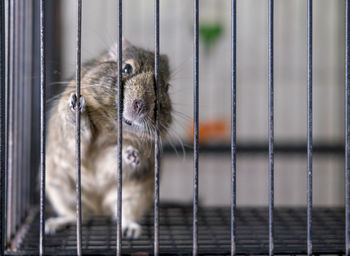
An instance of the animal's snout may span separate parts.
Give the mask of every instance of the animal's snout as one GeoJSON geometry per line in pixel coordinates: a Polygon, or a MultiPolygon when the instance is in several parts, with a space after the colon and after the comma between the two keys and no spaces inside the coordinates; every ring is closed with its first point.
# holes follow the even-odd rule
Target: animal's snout
{"type": "Polygon", "coordinates": [[[149,109],[148,104],[142,99],[136,99],[132,104],[134,112],[137,113],[144,113],[148,111],[149,109]]]}

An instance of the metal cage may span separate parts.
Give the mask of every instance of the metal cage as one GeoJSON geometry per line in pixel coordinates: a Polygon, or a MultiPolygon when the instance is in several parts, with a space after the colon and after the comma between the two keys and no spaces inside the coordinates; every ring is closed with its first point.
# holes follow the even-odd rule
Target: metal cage
{"type": "MultiPolygon", "coordinates": [[[[342,254],[349,255],[350,251],[349,203],[350,161],[350,97],[349,4],[350,0],[345,0],[345,88],[345,199],[345,208],[312,208],[312,156],[313,150],[312,123],[312,0],[307,0],[307,35],[304,40],[307,45],[307,80],[305,84],[307,91],[307,193],[307,208],[274,208],[274,153],[296,151],[303,152],[304,148],[274,146],[274,0],[268,0],[268,155],[269,159],[268,176],[268,208],[236,208],[236,154],[238,150],[250,152],[259,151],[266,152],[266,147],[257,146],[246,148],[238,148],[236,141],[236,88],[240,86],[236,82],[236,19],[237,15],[236,0],[231,0],[231,146],[220,150],[230,150],[231,157],[231,208],[199,207],[198,202],[199,182],[198,177],[200,170],[198,163],[200,149],[198,140],[199,94],[199,42],[198,35],[199,13],[199,0],[194,0],[193,26],[193,78],[193,110],[193,205],[159,204],[159,168],[160,154],[159,133],[155,132],[154,201],[154,211],[143,218],[145,232],[139,240],[123,240],[121,234],[121,175],[122,121],[121,116],[122,93],[121,80],[122,0],[116,0],[118,27],[118,66],[119,74],[117,83],[119,104],[118,109],[118,147],[116,171],[118,175],[118,200],[117,207],[118,217],[115,225],[103,217],[98,217],[86,226],[81,223],[80,152],[80,111],[76,116],[76,201],[77,217],[76,224],[63,232],[49,237],[44,236],[45,216],[52,213],[45,211],[45,152],[47,60],[46,62],[48,44],[47,33],[48,15],[45,0],[35,1],[33,5],[26,1],[8,0],[0,0],[0,7],[0,164],[1,173],[0,186],[0,227],[0,255],[98,255],[117,255],[128,254],[132,255],[189,254],[197,255],[278,254],[342,254]],[[32,110],[27,106],[33,106],[33,110],[37,109],[31,101],[31,91],[38,90],[38,84],[32,82],[28,87],[22,87],[24,76],[16,75],[19,69],[23,73],[32,74],[32,70],[25,64],[25,58],[31,59],[34,68],[40,66],[40,127],[31,125],[32,129],[40,130],[40,202],[36,201],[34,184],[36,180],[30,158],[20,160],[15,157],[25,150],[31,150],[27,139],[33,135],[24,126],[32,121],[28,118],[32,110]],[[16,35],[25,32],[23,25],[36,27],[40,37],[31,40],[40,44],[40,50],[26,57],[23,44],[16,35]],[[25,15],[18,15],[28,9],[29,19],[34,23],[24,24],[25,15]],[[33,13],[40,14],[40,24],[36,24],[33,13]],[[18,185],[16,182],[19,176],[24,177],[18,185]],[[17,159],[14,163],[8,159],[17,159]]],[[[82,0],[77,0],[76,71],[76,93],[79,99],[80,92],[82,0]]],[[[158,90],[160,35],[159,0],[154,0],[154,38],[156,95],[158,90]]],[[[344,145],[334,147],[318,145],[315,150],[344,154],[344,145]]]]}

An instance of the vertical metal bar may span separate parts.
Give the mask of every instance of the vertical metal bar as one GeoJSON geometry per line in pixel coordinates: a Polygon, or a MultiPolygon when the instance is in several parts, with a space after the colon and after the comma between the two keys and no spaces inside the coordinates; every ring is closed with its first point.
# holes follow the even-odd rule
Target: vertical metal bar
{"type": "Polygon", "coordinates": [[[31,49],[31,44],[29,43],[28,36],[29,36],[28,32],[31,27],[31,4],[29,5],[27,1],[24,1],[25,20],[24,25],[24,60],[22,64],[24,71],[24,79],[25,77],[23,88],[24,86],[24,92],[23,115],[24,120],[23,121],[25,126],[23,130],[24,146],[22,155],[24,159],[23,163],[24,177],[24,185],[23,192],[24,206],[25,212],[28,212],[30,199],[29,196],[29,177],[30,167],[29,169],[30,163],[28,160],[30,153],[29,144],[30,146],[29,140],[30,136],[29,135],[30,128],[29,127],[30,121],[29,123],[30,110],[31,108],[29,99],[30,97],[30,92],[29,88],[32,82],[28,82],[28,77],[30,77],[30,73],[28,72],[30,69],[30,65],[26,65],[30,55],[28,49],[31,49]]]}
{"type": "Polygon", "coordinates": [[[155,60],[154,64],[155,76],[155,88],[156,100],[155,115],[155,119],[156,127],[154,137],[155,135],[155,155],[154,178],[154,254],[159,256],[159,214],[158,210],[159,202],[159,178],[160,160],[160,156],[159,125],[159,75],[159,25],[160,27],[159,20],[159,0],[154,0],[154,13],[155,25],[154,29],[155,51],[154,56],[155,60]]]}
{"type": "Polygon", "coordinates": [[[231,131],[231,256],[236,255],[236,20],[237,16],[236,7],[236,0],[232,0],[231,3],[231,70],[231,131]]]}
{"type": "Polygon", "coordinates": [[[5,196],[5,206],[4,213],[5,217],[4,230],[4,236],[5,244],[8,240],[8,217],[8,205],[9,184],[8,186],[9,180],[9,122],[10,117],[9,112],[10,107],[9,103],[10,87],[9,88],[10,80],[10,74],[9,70],[10,66],[10,32],[11,28],[10,17],[11,13],[10,2],[6,0],[5,14],[6,12],[6,27],[7,29],[5,39],[6,37],[6,47],[5,52],[6,50],[5,58],[6,56],[5,73],[5,84],[6,82],[5,91],[5,96],[0,98],[5,99],[5,121],[6,119],[5,126],[5,189],[5,194],[2,196],[5,196]]]}
{"type": "Polygon", "coordinates": [[[41,97],[40,104],[40,125],[41,123],[40,132],[40,227],[39,248],[39,252],[40,256],[44,255],[44,251],[45,219],[45,184],[46,164],[45,157],[46,153],[45,140],[45,136],[46,124],[45,120],[46,104],[46,57],[46,45],[45,47],[46,38],[45,19],[46,21],[45,8],[45,0],[40,0],[40,89],[41,87],[40,93],[41,97]]]}
{"type": "Polygon", "coordinates": [[[14,43],[13,41],[14,47],[14,61],[13,59],[15,73],[14,71],[13,76],[14,96],[13,100],[14,118],[14,126],[13,145],[14,149],[13,160],[14,163],[13,168],[13,185],[12,201],[14,209],[13,214],[14,218],[13,227],[13,231],[15,233],[18,219],[18,213],[17,191],[18,167],[18,101],[18,72],[17,74],[18,68],[18,45],[19,39],[16,35],[18,34],[18,13],[19,15],[18,6],[19,3],[15,1],[14,4],[14,13],[13,11],[14,19],[14,43]]]}
{"type": "Polygon", "coordinates": [[[118,163],[117,170],[117,203],[116,234],[116,255],[121,256],[122,254],[121,250],[122,228],[121,229],[122,221],[122,127],[123,107],[122,109],[123,104],[122,83],[122,0],[118,0],[117,8],[118,16],[118,25],[117,23],[118,31],[118,40],[117,57],[118,55],[117,64],[118,70],[117,75],[118,73],[117,80],[117,95],[118,99],[117,110],[118,135],[117,158],[118,163]]]}
{"type": "Polygon", "coordinates": [[[198,190],[199,192],[198,183],[198,166],[199,148],[198,135],[199,113],[199,39],[198,35],[199,29],[199,0],[194,0],[194,38],[193,53],[194,57],[193,62],[193,101],[194,106],[193,113],[193,132],[194,134],[193,139],[194,154],[193,185],[193,255],[198,255],[198,227],[197,223],[198,203],[198,190]]]}
{"type": "Polygon", "coordinates": [[[312,0],[308,0],[307,5],[307,254],[310,256],[312,255],[312,235],[311,231],[312,223],[312,0]]]}
{"type": "Polygon", "coordinates": [[[274,25],[273,21],[274,13],[274,0],[269,0],[268,3],[268,132],[269,154],[269,168],[268,170],[269,206],[269,254],[270,256],[274,254],[274,79],[273,81],[274,75],[273,76],[274,69],[274,64],[273,60],[274,54],[274,46],[273,42],[274,36],[274,25]]]}
{"type": "Polygon", "coordinates": [[[5,216],[5,163],[5,42],[6,38],[5,31],[5,0],[0,0],[0,62],[0,208],[0,255],[4,255],[5,245],[5,225],[6,221],[5,216]]]}
{"type": "Polygon", "coordinates": [[[8,18],[8,33],[9,37],[8,50],[8,96],[8,120],[9,118],[8,127],[8,163],[8,170],[7,184],[8,182],[7,191],[7,219],[8,217],[7,226],[7,240],[10,240],[12,232],[13,226],[13,218],[14,220],[13,211],[13,205],[12,200],[13,196],[13,162],[14,144],[13,146],[14,128],[14,110],[13,106],[14,84],[13,78],[14,70],[14,63],[13,65],[14,57],[14,51],[13,47],[14,41],[14,5],[13,1],[8,0],[8,11],[9,9],[8,18]]]}
{"type": "MultiPolygon", "coordinates": [[[[32,204],[33,200],[32,195],[32,185],[31,181],[33,177],[32,173],[33,171],[31,167],[33,163],[31,161],[31,157],[37,150],[32,151],[31,144],[34,140],[32,136],[32,127],[33,125],[31,121],[32,120],[33,112],[34,106],[33,108],[32,91],[33,85],[34,83],[32,79],[30,79],[30,85],[27,85],[27,91],[29,99],[27,105],[26,112],[27,110],[26,119],[27,117],[26,123],[29,124],[26,129],[27,133],[26,135],[27,139],[27,149],[30,153],[27,156],[27,165],[28,170],[27,175],[27,200],[28,209],[32,204]]],[[[27,27],[27,32],[31,40],[27,40],[30,42],[30,45],[27,45],[28,61],[26,66],[27,70],[27,76],[31,78],[35,72],[36,75],[38,73],[35,71],[38,68],[33,68],[32,63],[38,63],[33,56],[35,56],[33,52],[34,45],[37,46],[37,44],[34,44],[34,38],[39,33],[33,34],[31,32],[31,28],[34,27],[33,17],[35,17],[34,15],[37,11],[34,10],[34,4],[30,4],[27,8],[29,8],[30,17],[28,23],[26,23],[27,27]]],[[[35,180],[36,179],[37,175],[35,175],[35,180]]],[[[37,38],[35,40],[37,43],[37,38]]],[[[36,89],[37,87],[35,82],[36,89]]]]}
{"type": "Polygon", "coordinates": [[[18,94],[19,86],[18,77],[19,51],[18,47],[20,39],[17,36],[19,32],[18,30],[19,10],[18,8],[19,2],[14,1],[13,17],[14,27],[14,38],[13,45],[14,43],[13,58],[13,65],[14,70],[13,75],[14,96],[13,101],[13,108],[14,112],[13,115],[14,119],[14,123],[13,142],[12,140],[14,150],[13,157],[13,189],[12,198],[13,210],[12,214],[14,215],[12,229],[13,233],[15,232],[17,227],[18,221],[18,200],[17,196],[18,186],[17,182],[18,178],[18,169],[19,171],[18,162],[18,131],[19,129],[18,124],[19,108],[18,110],[19,100],[18,94]]]}
{"type": "Polygon", "coordinates": [[[350,256],[350,231],[349,222],[350,214],[349,210],[350,204],[350,179],[350,120],[350,68],[350,36],[349,38],[350,30],[350,25],[349,2],[350,0],[346,0],[345,3],[345,252],[346,256],[350,256]]]}
{"type": "Polygon", "coordinates": [[[81,244],[82,238],[81,221],[82,217],[81,210],[81,163],[80,132],[80,125],[81,127],[80,118],[80,100],[81,66],[81,22],[82,2],[81,0],[77,0],[77,21],[76,48],[76,65],[75,70],[76,68],[75,87],[75,93],[77,98],[76,121],[75,131],[76,147],[76,225],[77,231],[76,229],[77,237],[77,255],[82,255],[82,251],[81,244]]]}
{"type": "Polygon", "coordinates": [[[14,141],[15,150],[14,157],[15,164],[14,171],[14,189],[13,200],[15,208],[15,232],[17,227],[19,219],[19,198],[17,197],[18,193],[18,189],[19,169],[20,169],[19,164],[19,108],[20,101],[19,96],[19,80],[20,76],[19,67],[20,59],[19,48],[20,38],[16,35],[19,35],[20,13],[19,6],[20,2],[19,4],[18,0],[15,4],[15,38],[16,36],[15,45],[15,51],[14,49],[15,59],[14,61],[15,65],[15,71],[14,75],[15,93],[14,104],[15,114],[14,112],[15,118],[15,129],[14,134],[15,132],[14,141]]]}
{"type": "Polygon", "coordinates": [[[10,131],[9,129],[11,122],[10,104],[11,92],[10,86],[11,78],[10,72],[11,68],[11,58],[10,60],[11,52],[11,33],[12,29],[11,16],[12,12],[11,8],[11,4],[9,0],[6,0],[6,23],[7,21],[6,28],[7,28],[6,35],[6,62],[5,66],[6,68],[6,72],[5,76],[6,82],[5,93],[7,94],[3,97],[6,99],[5,115],[6,121],[5,125],[6,127],[5,153],[6,153],[5,160],[5,216],[6,220],[5,224],[5,242],[9,241],[10,233],[10,229],[9,225],[11,216],[9,216],[9,212],[11,208],[9,205],[9,201],[10,187],[9,183],[10,179],[10,161],[9,163],[10,150],[9,141],[10,131]]]}
{"type": "MultiPolygon", "coordinates": [[[[38,86],[40,82],[40,58],[35,57],[40,55],[40,29],[30,31],[33,40],[29,40],[32,44],[31,51],[32,57],[28,64],[32,68],[31,77],[32,82],[29,88],[31,93],[31,97],[34,95],[40,95],[40,86],[38,86]]],[[[34,184],[39,181],[38,186],[30,186],[30,204],[33,205],[38,204],[38,196],[37,189],[40,185],[37,172],[38,167],[40,167],[40,146],[35,147],[31,147],[30,160],[30,183],[34,184]]],[[[31,115],[29,119],[30,121],[30,141],[40,141],[40,114],[35,114],[40,112],[40,100],[31,100],[31,115]]],[[[32,16],[31,23],[33,28],[40,28],[40,1],[31,1],[32,16]]]]}
{"type": "Polygon", "coordinates": [[[23,145],[22,138],[21,133],[22,135],[22,117],[23,111],[22,113],[23,97],[22,91],[23,79],[22,67],[23,57],[22,51],[23,35],[22,31],[23,17],[23,2],[18,1],[18,18],[17,22],[18,22],[18,51],[18,67],[17,71],[18,81],[17,87],[18,103],[17,110],[18,108],[18,130],[17,143],[18,147],[17,156],[18,168],[17,173],[18,177],[17,182],[18,183],[16,196],[17,198],[17,203],[18,207],[17,208],[18,216],[17,223],[17,227],[19,226],[21,221],[22,216],[22,180],[23,182],[22,175],[22,149],[23,145]]]}
{"type": "Polygon", "coordinates": [[[19,146],[17,159],[19,163],[18,168],[18,176],[19,180],[18,184],[19,184],[17,196],[18,200],[18,207],[17,211],[19,212],[18,225],[20,225],[24,216],[24,209],[23,205],[24,199],[23,189],[24,181],[23,174],[24,176],[24,167],[23,163],[24,157],[23,151],[24,145],[23,135],[24,127],[24,123],[23,121],[24,117],[23,113],[24,113],[24,69],[24,47],[25,41],[24,32],[25,12],[24,5],[25,1],[19,1],[19,30],[18,28],[19,36],[19,61],[18,66],[19,66],[18,70],[19,80],[18,84],[19,104],[18,108],[19,110],[18,116],[19,123],[18,128],[19,126],[18,137],[18,146],[19,146]]]}
{"type": "Polygon", "coordinates": [[[26,5],[27,1],[23,1],[22,6],[21,12],[22,12],[23,19],[21,23],[21,30],[22,30],[21,34],[23,37],[21,49],[22,53],[21,54],[22,58],[21,65],[22,70],[21,91],[22,96],[21,107],[21,141],[22,145],[21,152],[21,183],[22,181],[21,188],[21,221],[23,221],[25,217],[26,211],[26,196],[27,196],[25,192],[26,182],[27,166],[25,165],[26,153],[26,146],[25,127],[26,123],[25,122],[26,98],[26,81],[25,83],[26,75],[26,70],[25,66],[26,62],[26,49],[25,49],[27,42],[25,26],[27,19],[27,12],[26,5]]]}

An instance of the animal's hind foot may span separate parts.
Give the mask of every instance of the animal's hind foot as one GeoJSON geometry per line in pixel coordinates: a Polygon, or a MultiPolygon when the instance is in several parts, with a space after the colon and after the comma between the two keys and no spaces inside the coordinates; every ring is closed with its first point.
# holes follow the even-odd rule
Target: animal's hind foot
{"type": "Polygon", "coordinates": [[[130,221],[126,221],[126,223],[122,223],[122,233],[124,238],[131,239],[136,239],[140,237],[141,233],[141,227],[138,223],[130,221]]]}
{"type": "Polygon", "coordinates": [[[45,221],[45,234],[50,235],[54,234],[58,231],[63,229],[67,227],[75,222],[75,218],[73,217],[61,216],[59,217],[54,217],[50,218],[45,221]]]}

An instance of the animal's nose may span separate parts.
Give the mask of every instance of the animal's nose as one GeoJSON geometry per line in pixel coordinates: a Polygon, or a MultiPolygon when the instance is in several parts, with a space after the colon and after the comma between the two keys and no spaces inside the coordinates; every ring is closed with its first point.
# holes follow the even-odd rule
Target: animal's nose
{"type": "Polygon", "coordinates": [[[148,106],[147,105],[143,99],[138,99],[134,100],[133,104],[133,108],[135,112],[139,113],[143,113],[147,111],[148,110],[148,106]]]}

